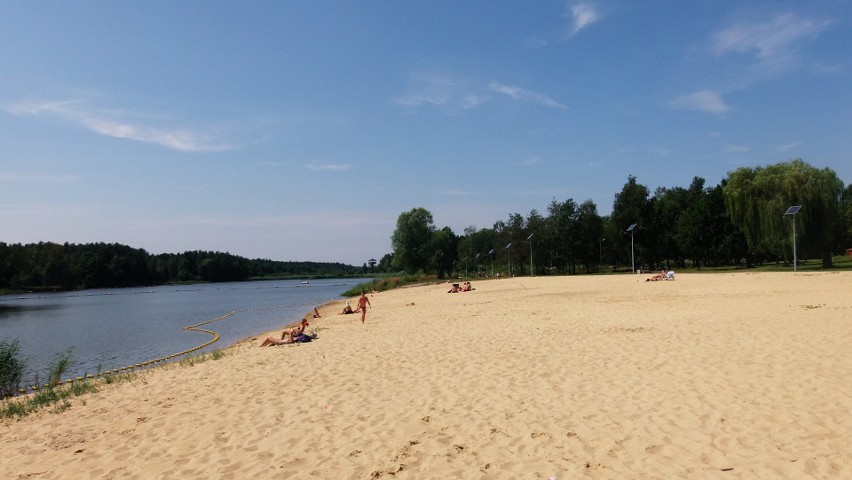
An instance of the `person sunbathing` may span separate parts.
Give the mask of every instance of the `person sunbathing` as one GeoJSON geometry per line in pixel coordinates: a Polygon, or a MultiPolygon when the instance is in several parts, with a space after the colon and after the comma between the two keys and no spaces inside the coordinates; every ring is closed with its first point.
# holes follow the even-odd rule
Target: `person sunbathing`
{"type": "Polygon", "coordinates": [[[338,313],[338,315],[345,314],[351,314],[355,313],[351,306],[349,302],[347,301],[345,306],[342,311],[338,313]]]}
{"type": "Polygon", "coordinates": [[[289,331],[285,329],[282,334],[281,339],[288,337],[293,341],[295,338],[304,333],[305,327],[309,325],[306,319],[302,319],[299,326],[289,331]]]}
{"type": "Polygon", "coordinates": [[[267,337],[264,341],[259,347],[263,347],[271,345],[275,345],[290,344],[295,342],[290,337],[279,339],[272,337],[267,337]]]}
{"type": "Polygon", "coordinates": [[[260,346],[262,347],[270,345],[276,345],[296,343],[300,337],[304,335],[305,327],[309,325],[306,319],[302,319],[299,326],[296,327],[291,330],[283,330],[280,340],[269,336],[260,346]]]}
{"type": "Polygon", "coordinates": [[[645,280],[648,281],[659,281],[663,280],[666,276],[667,272],[666,270],[662,270],[660,274],[655,275],[645,280]]]}

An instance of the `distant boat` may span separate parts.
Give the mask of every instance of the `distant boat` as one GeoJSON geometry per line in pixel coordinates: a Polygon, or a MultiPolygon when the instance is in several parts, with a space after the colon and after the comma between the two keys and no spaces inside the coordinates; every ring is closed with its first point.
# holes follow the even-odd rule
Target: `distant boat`
{"type": "Polygon", "coordinates": [[[303,285],[305,285],[309,284],[309,281],[305,281],[301,282],[303,285]]]}

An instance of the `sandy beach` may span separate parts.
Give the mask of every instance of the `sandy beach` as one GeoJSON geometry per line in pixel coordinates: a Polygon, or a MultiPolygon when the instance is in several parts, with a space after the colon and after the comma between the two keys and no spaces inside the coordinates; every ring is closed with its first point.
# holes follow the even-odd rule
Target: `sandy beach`
{"type": "Polygon", "coordinates": [[[259,348],[265,334],[233,346],[229,355],[190,366],[173,365],[138,373],[132,381],[102,385],[98,392],[71,399],[69,408],[57,414],[47,409],[21,419],[5,419],[0,426],[0,479],[352,478],[705,479],[852,479],[852,273],[745,273],[680,275],[672,282],[645,282],[646,275],[515,278],[473,282],[473,292],[448,294],[446,284],[406,288],[375,294],[364,325],[358,315],[337,315],[344,301],[320,307],[322,318],[310,321],[320,337],[312,343],[259,348]]]}

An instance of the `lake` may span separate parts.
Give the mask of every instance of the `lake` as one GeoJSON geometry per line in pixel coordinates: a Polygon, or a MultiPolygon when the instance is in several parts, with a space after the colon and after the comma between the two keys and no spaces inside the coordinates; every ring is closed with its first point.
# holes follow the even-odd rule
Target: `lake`
{"type": "Polygon", "coordinates": [[[27,372],[22,385],[32,385],[36,375],[41,384],[46,383],[48,366],[61,354],[73,347],[74,363],[62,379],[73,378],[124,367],[182,352],[211,341],[213,337],[208,333],[184,330],[185,327],[216,319],[236,310],[235,314],[200,327],[221,334],[219,341],[195,353],[201,353],[225,347],[245,338],[297,322],[314,307],[331,300],[340,300],[342,292],[371,279],[312,280],[307,284],[293,280],[248,282],[79,291],[44,294],[0,295],[0,340],[7,342],[18,340],[22,355],[27,358],[27,372]]]}

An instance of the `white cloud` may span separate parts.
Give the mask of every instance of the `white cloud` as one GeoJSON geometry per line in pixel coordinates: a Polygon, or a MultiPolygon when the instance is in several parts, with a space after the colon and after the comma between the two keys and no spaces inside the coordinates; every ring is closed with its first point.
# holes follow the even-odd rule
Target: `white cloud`
{"type": "Polygon", "coordinates": [[[755,22],[740,21],[716,33],[713,37],[710,48],[711,52],[717,56],[721,56],[732,53],[753,55],[758,66],[768,73],[776,73],[787,70],[798,63],[796,52],[801,41],[809,37],[815,36],[828,27],[829,21],[815,21],[788,13],[776,15],[766,20],[755,22]]]}
{"type": "Polygon", "coordinates": [[[584,28],[594,23],[600,19],[600,15],[595,6],[589,3],[580,3],[573,5],[570,9],[572,22],[571,31],[572,35],[577,33],[584,28]]]}
{"type": "Polygon", "coordinates": [[[305,168],[316,171],[341,171],[350,169],[353,166],[350,164],[306,164],[305,168]]]}
{"type": "Polygon", "coordinates": [[[733,145],[729,145],[725,150],[725,152],[730,153],[748,153],[751,149],[751,148],[747,146],[733,145]]]}
{"type": "Polygon", "coordinates": [[[797,141],[795,142],[794,142],[778,146],[777,149],[780,152],[786,152],[797,147],[801,145],[801,141],[797,141]]]}
{"type": "Polygon", "coordinates": [[[83,101],[71,100],[67,101],[22,102],[3,108],[9,113],[14,115],[52,118],[61,120],[105,136],[132,140],[159,145],[173,150],[195,152],[209,152],[231,150],[234,146],[218,142],[216,134],[204,134],[181,128],[168,129],[163,127],[146,125],[142,123],[133,123],[122,118],[129,115],[122,112],[92,109],[83,101]]]}
{"type": "Polygon", "coordinates": [[[492,82],[489,86],[490,91],[503,94],[520,101],[531,101],[541,105],[565,110],[567,107],[545,95],[527,90],[516,86],[509,86],[496,82],[492,82]]]}
{"type": "Polygon", "coordinates": [[[428,106],[439,107],[450,111],[471,109],[488,102],[494,93],[506,95],[518,101],[527,101],[554,108],[566,109],[567,107],[545,95],[514,86],[505,85],[498,82],[492,82],[485,88],[479,83],[457,75],[442,73],[425,73],[419,72],[411,75],[407,92],[394,98],[394,104],[403,107],[417,107],[428,106]]]}
{"type": "Polygon", "coordinates": [[[539,164],[543,162],[542,161],[541,157],[535,156],[537,157],[529,157],[522,159],[520,163],[521,163],[522,166],[534,166],[539,164]]]}
{"type": "MultiPolygon", "coordinates": [[[[461,102],[465,100],[459,100],[460,80],[448,74],[418,72],[411,75],[408,91],[404,94],[396,97],[393,102],[402,107],[417,107],[426,105],[439,106],[444,106],[454,102],[461,102]]],[[[465,94],[460,96],[464,98],[465,94]]]]}
{"type": "Polygon", "coordinates": [[[724,101],[720,93],[713,90],[702,90],[678,98],[670,102],[669,106],[676,109],[687,110],[694,110],[702,112],[720,114],[725,113],[731,109],[724,101]]]}

